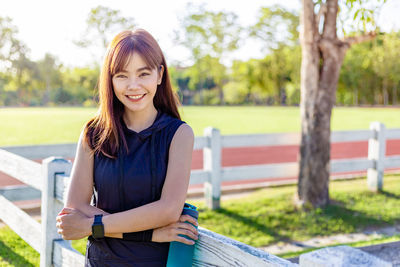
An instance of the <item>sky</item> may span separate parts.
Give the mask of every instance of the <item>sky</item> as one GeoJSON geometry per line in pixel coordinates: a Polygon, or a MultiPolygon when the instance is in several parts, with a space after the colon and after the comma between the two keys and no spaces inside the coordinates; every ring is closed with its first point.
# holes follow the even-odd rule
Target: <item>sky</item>
{"type": "MultiPolygon", "coordinates": [[[[77,47],[73,42],[81,37],[86,28],[86,19],[91,9],[99,5],[103,5],[112,9],[120,10],[123,16],[133,17],[137,26],[150,32],[158,41],[166,56],[168,62],[184,62],[190,59],[190,53],[184,48],[180,47],[173,43],[174,30],[179,29],[179,17],[184,13],[187,0],[155,0],[151,1],[125,0],[70,0],[66,1],[54,0],[0,0],[0,17],[8,16],[19,29],[18,38],[24,42],[30,49],[30,58],[37,60],[43,57],[47,51],[56,56],[60,62],[69,67],[89,65],[94,62],[101,63],[101,58],[95,57],[84,49],[77,47]]],[[[273,5],[278,3],[292,10],[301,10],[300,0],[287,0],[283,1],[275,0],[206,0],[197,2],[205,3],[207,9],[215,11],[228,11],[236,13],[242,26],[248,26],[255,23],[258,11],[260,7],[273,5]]],[[[396,30],[400,29],[400,22],[397,17],[400,12],[400,0],[387,0],[381,11],[378,23],[385,31],[396,30]]],[[[240,50],[234,53],[231,58],[246,60],[250,58],[262,58],[261,46],[259,42],[246,40],[240,50]]]]}

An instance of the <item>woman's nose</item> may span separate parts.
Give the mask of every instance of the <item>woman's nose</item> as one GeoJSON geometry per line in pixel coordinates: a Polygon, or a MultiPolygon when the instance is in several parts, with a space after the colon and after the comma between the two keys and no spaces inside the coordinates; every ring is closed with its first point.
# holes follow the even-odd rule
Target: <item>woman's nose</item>
{"type": "Polygon", "coordinates": [[[135,89],[140,88],[140,83],[138,78],[131,78],[130,80],[129,78],[128,85],[128,89],[135,89]]]}

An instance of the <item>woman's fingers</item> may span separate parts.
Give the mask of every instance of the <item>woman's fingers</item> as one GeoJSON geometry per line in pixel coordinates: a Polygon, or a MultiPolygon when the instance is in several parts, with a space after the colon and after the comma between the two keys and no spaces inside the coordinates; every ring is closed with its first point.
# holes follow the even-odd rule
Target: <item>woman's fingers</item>
{"type": "Polygon", "coordinates": [[[198,230],[192,225],[188,223],[178,223],[177,226],[179,228],[185,229],[189,230],[195,234],[198,235],[198,230]]]}
{"type": "Polygon", "coordinates": [[[184,222],[186,221],[191,223],[196,226],[198,226],[198,223],[196,219],[189,215],[181,215],[179,220],[180,222],[184,222]]]}
{"type": "Polygon", "coordinates": [[[176,240],[174,240],[188,245],[193,245],[196,243],[193,241],[188,239],[181,236],[176,236],[176,240]]]}
{"type": "Polygon", "coordinates": [[[180,228],[178,230],[177,228],[177,233],[183,235],[184,235],[192,239],[196,240],[198,239],[198,235],[189,230],[180,228]]]}
{"type": "Polygon", "coordinates": [[[76,209],[65,207],[59,212],[59,215],[68,214],[75,210],[76,209]]]}
{"type": "Polygon", "coordinates": [[[180,234],[185,235],[195,240],[199,239],[198,238],[198,232],[196,228],[191,225],[187,223],[178,223],[175,228],[175,233],[176,235],[180,234]]]}

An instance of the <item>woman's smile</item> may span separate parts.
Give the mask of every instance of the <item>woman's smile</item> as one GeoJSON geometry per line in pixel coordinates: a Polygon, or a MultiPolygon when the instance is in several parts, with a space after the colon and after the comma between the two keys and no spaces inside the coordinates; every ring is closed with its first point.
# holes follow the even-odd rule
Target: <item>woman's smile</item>
{"type": "Polygon", "coordinates": [[[141,94],[139,95],[128,95],[126,96],[129,100],[133,102],[137,102],[144,98],[144,96],[147,94],[141,94]]]}

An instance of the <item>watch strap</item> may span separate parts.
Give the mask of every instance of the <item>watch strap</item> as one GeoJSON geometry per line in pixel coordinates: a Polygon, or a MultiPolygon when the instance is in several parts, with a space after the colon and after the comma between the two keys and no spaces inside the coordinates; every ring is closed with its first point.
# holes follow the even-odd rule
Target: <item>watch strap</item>
{"type": "Polygon", "coordinates": [[[93,225],[97,225],[102,224],[102,220],[103,214],[99,214],[94,216],[94,220],[93,225]]]}
{"type": "Polygon", "coordinates": [[[104,238],[104,226],[102,222],[102,219],[103,215],[101,214],[94,216],[94,221],[92,225],[92,237],[97,240],[97,239],[104,238]]]}

